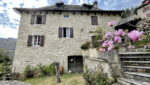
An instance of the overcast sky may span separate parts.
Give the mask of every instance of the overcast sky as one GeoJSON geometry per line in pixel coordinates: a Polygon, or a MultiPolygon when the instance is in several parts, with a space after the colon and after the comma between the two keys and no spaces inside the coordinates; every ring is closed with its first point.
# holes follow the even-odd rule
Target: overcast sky
{"type": "MultiPolygon", "coordinates": [[[[17,7],[33,8],[45,6],[56,4],[54,3],[61,0],[1,0],[0,1],[0,37],[6,38],[10,37],[17,38],[19,23],[20,20],[20,16],[12,10],[12,8],[17,7]]],[[[143,0],[62,0],[65,4],[75,4],[82,5],[84,3],[91,3],[92,5],[93,1],[98,1],[98,4],[100,9],[111,10],[122,10],[128,8],[133,8],[137,6],[141,5],[141,4],[143,0]]]]}

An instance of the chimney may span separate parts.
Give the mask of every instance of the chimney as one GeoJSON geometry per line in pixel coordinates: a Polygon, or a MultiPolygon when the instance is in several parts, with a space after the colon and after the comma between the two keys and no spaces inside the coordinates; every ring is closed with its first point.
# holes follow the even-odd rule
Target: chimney
{"type": "Polygon", "coordinates": [[[93,7],[98,8],[98,3],[99,2],[95,1],[94,0],[93,7]]]}

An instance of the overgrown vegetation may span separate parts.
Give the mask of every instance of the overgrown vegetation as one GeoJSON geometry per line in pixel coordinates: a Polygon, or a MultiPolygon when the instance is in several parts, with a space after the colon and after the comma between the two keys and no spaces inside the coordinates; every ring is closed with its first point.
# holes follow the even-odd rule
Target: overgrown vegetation
{"type": "Polygon", "coordinates": [[[86,70],[84,74],[84,78],[86,81],[86,85],[110,85],[111,84],[108,78],[107,74],[101,73],[103,72],[95,71],[90,71],[89,68],[88,70],[86,66],[86,70]]]}
{"type": "Polygon", "coordinates": [[[125,18],[133,14],[137,14],[137,11],[133,9],[126,9],[123,13],[122,11],[121,18],[125,18]]]}
{"type": "Polygon", "coordinates": [[[87,42],[81,45],[81,49],[86,50],[87,50],[91,47],[92,48],[96,48],[101,46],[100,42],[98,41],[102,40],[102,36],[103,37],[105,33],[99,26],[96,31],[92,32],[93,34],[92,38],[92,42],[87,41],[87,42]]]}
{"type": "Polygon", "coordinates": [[[48,65],[44,65],[40,64],[36,66],[38,67],[32,67],[28,65],[25,69],[24,74],[24,78],[26,79],[35,77],[48,76],[53,75],[57,72],[55,72],[55,68],[54,63],[48,65]]]}
{"type": "Polygon", "coordinates": [[[0,49],[0,80],[1,80],[7,77],[9,73],[10,75],[11,72],[10,68],[11,62],[11,58],[10,60],[9,52],[5,50],[0,49]]]}
{"type": "Polygon", "coordinates": [[[90,46],[90,42],[88,40],[87,42],[81,45],[81,49],[86,50],[88,50],[90,46]]]}

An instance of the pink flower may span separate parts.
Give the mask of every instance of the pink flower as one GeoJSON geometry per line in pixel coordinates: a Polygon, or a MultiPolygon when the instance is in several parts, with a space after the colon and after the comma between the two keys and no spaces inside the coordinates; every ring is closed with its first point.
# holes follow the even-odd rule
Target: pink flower
{"type": "Polygon", "coordinates": [[[142,31],[140,32],[136,30],[134,30],[129,33],[128,34],[129,39],[130,37],[135,43],[137,41],[140,36],[145,32],[142,31]]]}
{"type": "Polygon", "coordinates": [[[113,35],[112,34],[111,32],[107,32],[104,36],[104,38],[107,38],[113,35]]]}
{"type": "Polygon", "coordinates": [[[108,44],[109,43],[105,42],[101,45],[104,47],[108,46],[108,44]]]}
{"type": "Polygon", "coordinates": [[[111,26],[112,27],[113,26],[115,26],[113,25],[117,23],[114,21],[112,21],[108,23],[110,27],[111,26]]]}
{"type": "Polygon", "coordinates": [[[101,48],[100,47],[99,52],[106,52],[106,49],[105,48],[101,48]]]}
{"type": "Polygon", "coordinates": [[[115,34],[117,36],[123,36],[124,34],[123,29],[119,29],[118,32],[116,29],[115,34]]]}
{"type": "Polygon", "coordinates": [[[114,48],[114,46],[112,45],[108,48],[108,52],[111,52],[114,48]]]}
{"type": "Polygon", "coordinates": [[[107,41],[108,45],[113,45],[113,41],[108,41],[108,43],[107,41]]]}
{"type": "Polygon", "coordinates": [[[115,42],[121,42],[121,37],[119,36],[115,36],[114,39],[115,42]]]}

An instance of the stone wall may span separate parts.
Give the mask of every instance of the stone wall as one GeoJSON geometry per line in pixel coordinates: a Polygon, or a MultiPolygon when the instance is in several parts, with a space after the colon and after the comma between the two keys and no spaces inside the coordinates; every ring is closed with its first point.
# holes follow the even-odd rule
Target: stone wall
{"type": "Polygon", "coordinates": [[[104,73],[107,73],[109,78],[112,78],[113,76],[120,75],[121,67],[121,65],[119,59],[118,52],[115,51],[111,52],[99,52],[95,49],[91,49],[91,48],[87,51],[86,51],[82,53],[87,53],[85,54],[87,55],[83,54],[84,58],[84,71],[86,66],[88,67],[86,68],[92,71],[99,71],[99,69],[102,69],[104,73]]]}
{"type": "Polygon", "coordinates": [[[105,13],[102,15],[98,13],[97,12],[98,20],[98,24],[100,25],[91,25],[91,16],[96,14],[90,12],[88,16],[85,12],[82,16],[81,13],[76,12],[74,16],[72,12],[62,12],[62,14],[55,12],[55,14],[51,13],[53,12],[48,12],[46,20],[46,24],[35,24],[31,25],[30,22],[31,17],[31,13],[26,13],[22,12],[20,21],[19,32],[16,49],[13,65],[16,70],[14,71],[19,72],[23,72],[25,67],[28,65],[36,66],[36,65],[40,63],[43,64],[47,64],[52,63],[55,61],[59,61],[62,66],[64,66],[65,71],[67,71],[68,65],[68,60],[67,62],[68,56],[75,55],[82,55],[81,49],[80,48],[81,44],[85,43],[87,41],[91,40],[90,36],[91,38],[92,34],[89,32],[91,31],[95,31],[98,26],[102,27],[104,31],[110,31],[114,30],[112,28],[108,26],[108,22],[115,20],[117,23],[120,19],[119,13],[114,16],[113,14],[109,14],[109,16],[105,13]],[[44,47],[37,46],[27,47],[27,43],[28,35],[45,35],[45,40],[44,47]],[[58,28],[60,27],[73,27],[74,34],[74,38],[58,38],[58,28]],[[64,18],[63,14],[69,14],[69,18],[64,18]]]}
{"type": "Polygon", "coordinates": [[[149,5],[147,5],[137,10],[138,16],[142,18],[149,18],[150,16],[150,9],[149,11],[150,7],[150,3],[149,5]]]}

